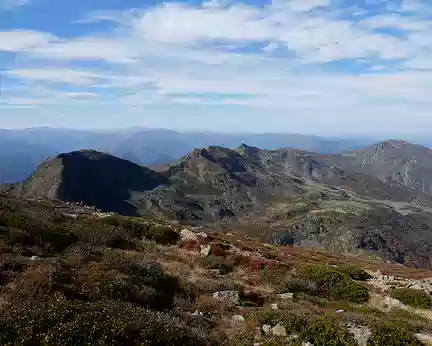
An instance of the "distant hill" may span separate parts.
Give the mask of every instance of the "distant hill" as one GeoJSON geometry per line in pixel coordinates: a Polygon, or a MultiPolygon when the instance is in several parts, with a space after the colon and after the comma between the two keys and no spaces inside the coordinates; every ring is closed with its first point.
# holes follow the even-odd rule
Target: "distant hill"
{"type": "Polygon", "coordinates": [[[358,140],[331,138],[293,134],[276,134],[272,133],[260,134],[250,134],[244,133],[232,134],[197,132],[181,132],[159,129],[128,129],[116,131],[92,131],[50,128],[33,128],[21,130],[0,130],[0,176],[2,184],[22,181],[37,167],[39,163],[50,157],[66,152],[77,151],[84,149],[91,149],[107,153],[133,162],[142,165],[159,165],[178,160],[187,153],[197,148],[214,145],[231,148],[238,147],[241,143],[245,143],[267,149],[274,149],[284,147],[290,147],[323,153],[334,153],[348,150],[357,149],[372,142],[368,139],[358,140]]]}
{"type": "Polygon", "coordinates": [[[344,154],[345,157],[351,157],[353,162],[348,161],[350,166],[355,165],[357,169],[381,180],[393,186],[401,186],[406,187],[412,192],[432,194],[432,150],[425,147],[398,140],[390,140],[362,149],[362,150],[344,154]]]}

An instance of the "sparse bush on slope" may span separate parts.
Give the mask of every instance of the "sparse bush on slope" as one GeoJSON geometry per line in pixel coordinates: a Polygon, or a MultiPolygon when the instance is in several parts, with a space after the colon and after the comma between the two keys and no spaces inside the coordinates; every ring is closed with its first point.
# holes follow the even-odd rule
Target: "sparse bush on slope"
{"type": "Polygon", "coordinates": [[[391,294],[392,297],[398,299],[403,303],[412,307],[428,309],[432,307],[432,296],[427,293],[422,291],[409,288],[401,288],[399,289],[395,289],[391,294]]]}
{"type": "Polygon", "coordinates": [[[392,324],[383,322],[384,323],[376,323],[372,329],[372,334],[368,341],[368,346],[420,346],[423,344],[415,338],[412,334],[399,325],[392,324]]]}
{"type": "Polygon", "coordinates": [[[307,266],[304,270],[302,274],[304,277],[316,283],[318,287],[317,290],[318,294],[328,297],[330,299],[343,300],[360,303],[368,301],[369,297],[367,288],[358,283],[355,282],[336,269],[324,266],[312,265],[314,266],[307,266]]]}
{"type": "Polygon", "coordinates": [[[41,303],[32,303],[14,306],[0,316],[0,342],[4,345],[26,344],[31,345],[159,345],[209,345],[216,344],[208,331],[190,327],[185,323],[171,315],[149,310],[134,306],[126,302],[109,300],[96,302],[66,301],[60,302],[52,301],[41,303]]]}
{"type": "Polygon", "coordinates": [[[340,271],[345,274],[349,277],[354,280],[361,281],[365,281],[372,278],[373,277],[364,270],[355,266],[351,265],[352,266],[344,266],[338,269],[340,271]]]}
{"type": "Polygon", "coordinates": [[[203,267],[207,269],[217,269],[219,270],[221,274],[226,274],[232,271],[234,267],[232,262],[227,259],[223,257],[211,255],[199,259],[199,264],[203,267]]]}

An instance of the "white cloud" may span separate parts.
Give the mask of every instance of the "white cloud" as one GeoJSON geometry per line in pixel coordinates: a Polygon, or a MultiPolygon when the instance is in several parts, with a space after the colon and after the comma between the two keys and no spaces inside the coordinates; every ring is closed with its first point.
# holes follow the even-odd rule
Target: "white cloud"
{"type": "Polygon", "coordinates": [[[133,46],[129,46],[120,40],[114,40],[109,38],[99,37],[91,37],[67,41],[59,41],[49,45],[45,45],[29,49],[28,52],[33,55],[38,57],[42,57],[50,59],[69,60],[85,60],[90,61],[92,60],[107,61],[119,63],[131,63],[135,57],[139,56],[133,46]]]}
{"type": "Polygon", "coordinates": [[[49,43],[57,40],[55,36],[50,34],[36,31],[26,30],[12,30],[10,31],[0,31],[0,51],[13,52],[27,51],[33,48],[38,47],[43,47],[48,45],[49,43]]]}
{"type": "Polygon", "coordinates": [[[90,92],[69,92],[65,94],[65,97],[73,99],[94,99],[100,97],[100,95],[96,93],[90,92]]]}
{"type": "Polygon", "coordinates": [[[430,13],[431,11],[430,4],[428,0],[402,0],[400,7],[400,12],[409,13],[419,13],[423,12],[425,15],[428,11],[430,13]]]}
{"type": "MultiPolygon", "coordinates": [[[[432,43],[429,36],[432,29],[429,22],[416,15],[404,16],[389,12],[357,22],[342,18],[327,0],[279,0],[261,8],[219,0],[213,0],[198,6],[170,3],[131,12],[102,12],[87,16],[84,21],[111,21],[115,29],[96,36],[91,34],[69,39],[31,31],[12,31],[0,33],[0,50],[15,52],[21,59],[19,64],[8,69],[5,76],[19,80],[30,87],[21,92],[21,98],[35,99],[47,104],[117,105],[143,107],[150,105],[218,105],[243,106],[273,114],[280,112],[288,117],[299,115],[308,119],[326,117],[335,124],[340,121],[348,123],[361,114],[388,117],[387,112],[400,114],[411,105],[410,115],[418,102],[432,104],[432,66],[429,56],[432,43]],[[348,67],[340,71],[326,72],[324,62],[339,62],[342,69],[347,59],[356,59],[364,72],[351,75],[348,67]],[[80,61],[91,61],[96,70],[71,68],[70,61],[81,66],[80,61]],[[390,35],[376,29],[394,28],[402,31],[404,35],[390,35]],[[57,84],[68,84],[74,91],[59,91],[57,84]],[[34,85],[46,86],[46,91],[34,89],[34,85]],[[39,67],[31,66],[33,60],[37,61],[39,67]],[[93,64],[97,60],[104,64],[93,64]]],[[[425,114],[423,107],[419,112],[425,114]]]]}
{"type": "Polygon", "coordinates": [[[322,62],[371,57],[371,58],[392,59],[408,58],[416,54],[415,36],[412,43],[400,37],[375,32],[374,29],[386,27],[396,27],[402,30],[410,30],[417,35],[417,39],[426,39],[431,27],[430,22],[388,15],[375,16],[357,24],[353,21],[338,19],[329,11],[315,13],[305,11],[330,5],[328,0],[279,0],[268,6],[261,8],[238,4],[229,4],[217,0],[198,7],[177,3],[168,3],[145,10],[116,14],[112,12],[97,13],[84,21],[110,20],[120,26],[120,30],[101,36],[90,36],[66,40],[61,40],[43,33],[23,32],[7,33],[10,39],[6,40],[3,49],[11,51],[23,50],[35,57],[63,60],[96,60],[130,64],[150,56],[177,57],[181,55],[222,63],[227,56],[225,51],[229,45],[239,48],[243,45],[256,42],[269,42],[264,51],[268,51],[277,44],[291,52],[298,58],[308,62],[322,62]]]}
{"type": "Polygon", "coordinates": [[[65,83],[80,86],[84,86],[91,85],[95,83],[100,79],[100,75],[95,73],[76,69],[47,68],[41,69],[20,69],[10,70],[3,73],[8,76],[18,78],[23,80],[53,83],[65,83]]]}

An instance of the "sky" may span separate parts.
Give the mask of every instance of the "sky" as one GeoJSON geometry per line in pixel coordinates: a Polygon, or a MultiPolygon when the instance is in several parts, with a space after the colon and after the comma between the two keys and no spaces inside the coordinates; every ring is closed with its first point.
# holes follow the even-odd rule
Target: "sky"
{"type": "Polygon", "coordinates": [[[432,0],[174,0],[0,0],[0,128],[18,128],[40,126],[111,129],[138,126],[190,130],[208,130],[224,132],[293,132],[329,135],[364,134],[375,135],[432,134],[432,0]]]}

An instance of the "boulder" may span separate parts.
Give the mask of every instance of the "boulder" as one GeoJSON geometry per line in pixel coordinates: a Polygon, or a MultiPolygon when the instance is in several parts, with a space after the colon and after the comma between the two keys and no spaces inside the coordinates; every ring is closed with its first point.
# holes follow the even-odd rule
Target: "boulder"
{"type": "Polygon", "coordinates": [[[198,240],[198,238],[197,234],[187,229],[182,229],[180,232],[180,237],[182,241],[193,240],[193,241],[198,240]]]}
{"type": "Polygon", "coordinates": [[[421,342],[425,345],[432,345],[432,336],[427,334],[419,333],[417,333],[413,335],[421,342]]]}
{"type": "Polygon", "coordinates": [[[241,315],[234,315],[232,318],[233,321],[240,322],[245,322],[245,318],[241,315]]]}
{"type": "Polygon", "coordinates": [[[262,326],[262,329],[265,334],[269,334],[270,333],[272,329],[270,325],[269,325],[266,324],[262,326]]]}
{"type": "Polygon", "coordinates": [[[219,301],[220,301],[234,305],[238,305],[240,302],[240,296],[238,291],[218,291],[220,292],[216,292],[213,294],[213,298],[219,301]]]}
{"type": "Polygon", "coordinates": [[[359,346],[367,346],[367,343],[369,338],[372,334],[372,333],[369,328],[368,328],[364,326],[358,326],[351,324],[347,324],[347,328],[350,334],[352,334],[354,338],[359,346]]]}
{"type": "Polygon", "coordinates": [[[287,336],[287,333],[285,327],[280,324],[277,324],[276,326],[272,328],[272,334],[275,336],[287,336]]]}
{"type": "Polygon", "coordinates": [[[211,251],[211,249],[210,245],[205,245],[207,246],[201,246],[201,252],[200,250],[201,255],[205,256],[209,256],[211,251]]]}
{"type": "Polygon", "coordinates": [[[401,309],[405,309],[406,307],[402,302],[395,298],[389,297],[391,296],[386,296],[384,299],[383,303],[385,307],[389,310],[391,310],[395,308],[401,309]]]}
{"type": "Polygon", "coordinates": [[[286,300],[287,299],[291,299],[291,301],[294,297],[294,293],[281,293],[283,294],[278,294],[278,298],[286,300]]]}

